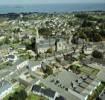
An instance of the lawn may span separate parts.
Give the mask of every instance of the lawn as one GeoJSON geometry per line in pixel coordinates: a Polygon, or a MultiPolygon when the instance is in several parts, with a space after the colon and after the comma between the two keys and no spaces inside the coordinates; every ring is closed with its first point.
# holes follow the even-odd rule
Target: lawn
{"type": "Polygon", "coordinates": [[[96,76],[99,71],[99,70],[89,67],[81,67],[80,69],[82,74],[87,74],[91,75],[96,76]]]}
{"type": "Polygon", "coordinates": [[[47,100],[45,97],[39,96],[35,94],[31,93],[30,93],[26,100],[47,100]]]}
{"type": "Polygon", "coordinates": [[[71,69],[72,70],[75,72],[79,70],[81,75],[82,74],[85,75],[83,74],[89,75],[96,76],[99,71],[99,70],[91,67],[80,65],[76,65],[78,64],[74,65],[73,65],[71,69]]]}

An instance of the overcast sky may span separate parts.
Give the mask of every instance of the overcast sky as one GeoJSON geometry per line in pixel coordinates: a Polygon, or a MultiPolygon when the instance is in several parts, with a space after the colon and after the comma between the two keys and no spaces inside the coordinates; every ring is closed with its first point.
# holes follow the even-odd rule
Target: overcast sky
{"type": "Polygon", "coordinates": [[[2,5],[13,4],[48,4],[51,3],[49,4],[56,3],[105,3],[105,0],[0,0],[0,4],[2,5]]]}

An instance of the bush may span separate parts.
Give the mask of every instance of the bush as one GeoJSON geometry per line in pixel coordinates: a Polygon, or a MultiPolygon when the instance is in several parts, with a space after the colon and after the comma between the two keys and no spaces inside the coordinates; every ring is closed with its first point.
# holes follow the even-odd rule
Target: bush
{"type": "Polygon", "coordinates": [[[103,56],[102,52],[95,50],[92,52],[92,56],[95,58],[103,58],[103,56]]]}
{"type": "Polygon", "coordinates": [[[46,53],[50,53],[50,55],[53,51],[52,48],[49,48],[46,52],[46,53]]]}

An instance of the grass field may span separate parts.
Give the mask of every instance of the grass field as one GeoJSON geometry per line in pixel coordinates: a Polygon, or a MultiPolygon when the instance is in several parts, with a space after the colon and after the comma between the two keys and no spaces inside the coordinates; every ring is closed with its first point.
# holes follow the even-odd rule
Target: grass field
{"type": "Polygon", "coordinates": [[[32,93],[30,93],[26,100],[47,100],[45,97],[39,96],[32,93]]]}
{"type": "Polygon", "coordinates": [[[96,76],[99,71],[99,70],[89,67],[88,67],[82,66],[84,67],[80,67],[81,74],[87,74],[91,75],[96,76]]]}

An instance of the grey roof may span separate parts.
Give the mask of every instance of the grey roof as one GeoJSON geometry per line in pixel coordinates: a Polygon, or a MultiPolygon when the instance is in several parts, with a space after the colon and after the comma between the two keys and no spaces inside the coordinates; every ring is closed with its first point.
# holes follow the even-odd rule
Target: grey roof
{"type": "Polygon", "coordinates": [[[14,59],[15,56],[13,55],[8,55],[8,58],[14,59]]]}
{"type": "Polygon", "coordinates": [[[47,48],[51,46],[54,46],[56,44],[54,43],[50,43],[50,45],[48,41],[48,43],[44,43],[44,41],[42,44],[38,44],[38,47],[41,48],[47,48]]]}
{"type": "Polygon", "coordinates": [[[33,91],[40,93],[48,97],[54,98],[56,92],[48,88],[47,89],[43,88],[40,87],[42,86],[37,85],[33,85],[32,90],[33,91]]]}
{"type": "Polygon", "coordinates": [[[40,64],[40,61],[31,61],[30,59],[29,63],[29,67],[33,67],[40,64]]]}
{"type": "Polygon", "coordinates": [[[41,93],[49,97],[54,98],[56,92],[50,89],[43,89],[42,87],[41,92],[41,93]]]}
{"type": "Polygon", "coordinates": [[[11,87],[11,85],[8,81],[4,80],[3,80],[1,81],[0,82],[0,94],[7,90],[7,89],[11,87]]]}
{"type": "Polygon", "coordinates": [[[33,85],[32,90],[32,91],[39,92],[40,92],[41,88],[41,86],[37,85],[33,85]]]}
{"type": "Polygon", "coordinates": [[[101,81],[104,81],[105,83],[105,71],[101,71],[97,74],[97,78],[101,81]]]}
{"type": "Polygon", "coordinates": [[[55,39],[48,39],[40,41],[40,44],[47,43],[51,42],[49,43],[53,44],[51,43],[55,43],[55,39]]]}
{"type": "MultiPolygon", "coordinates": [[[[40,48],[47,48],[51,46],[54,46],[55,44],[55,40],[57,39],[51,38],[49,39],[43,40],[38,43],[37,46],[40,48]]],[[[63,42],[64,40],[65,39],[59,38],[59,42],[63,42]]]]}

